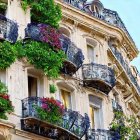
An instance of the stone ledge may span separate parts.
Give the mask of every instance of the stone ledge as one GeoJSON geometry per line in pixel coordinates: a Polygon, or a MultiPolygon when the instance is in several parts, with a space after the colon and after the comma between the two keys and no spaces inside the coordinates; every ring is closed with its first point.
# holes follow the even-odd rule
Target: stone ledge
{"type": "Polygon", "coordinates": [[[15,133],[16,135],[27,138],[33,140],[53,140],[51,139],[37,135],[29,132],[17,129],[16,128],[15,133]]]}

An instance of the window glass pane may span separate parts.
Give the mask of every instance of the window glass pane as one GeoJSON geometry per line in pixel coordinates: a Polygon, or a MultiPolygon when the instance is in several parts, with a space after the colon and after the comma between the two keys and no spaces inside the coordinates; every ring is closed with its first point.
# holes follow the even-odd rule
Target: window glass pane
{"type": "Polygon", "coordinates": [[[71,97],[70,92],[64,91],[66,90],[61,90],[61,98],[63,105],[64,103],[65,108],[67,108],[71,109],[71,97]]]}
{"type": "Polygon", "coordinates": [[[28,77],[28,94],[29,98],[31,96],[37,96],[37,78],[36,78],[29,76],[28,77]]]}

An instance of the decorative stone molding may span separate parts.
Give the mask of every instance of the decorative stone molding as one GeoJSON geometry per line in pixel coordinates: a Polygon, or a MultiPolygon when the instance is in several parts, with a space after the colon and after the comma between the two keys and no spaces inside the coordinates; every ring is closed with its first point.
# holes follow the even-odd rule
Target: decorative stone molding
{"type": "Polygon", "coordinates": [[[0,138],[2,135],[3,140],[11,140],[12,136],[10,133],[10,129],[14,128],[16,126],[14,124],[7,122],[9,121],[1,120],[0,118],[0,138]]]}
{"type": "Polygon", "coordinates": [[[27,139],[36,140],[51,140],[51,139],[40,136],[26,131],[20,130],[16,130],[15,134],[16,132],[16,135],[27,138],[27,139]]]}

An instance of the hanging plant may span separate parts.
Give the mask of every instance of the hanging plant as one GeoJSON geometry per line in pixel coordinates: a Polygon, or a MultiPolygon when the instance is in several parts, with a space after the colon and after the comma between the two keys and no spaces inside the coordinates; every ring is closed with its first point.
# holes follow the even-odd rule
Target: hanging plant
{"type": "Polygon", "coordinates": [[[57,90],[56,86],[54,84],[50,84],[50,93],[55,93],[57,90]]]}
{"type": "Polygon", "coordinates": [[[0,42],[0,70],[7,69],[5,68],[10,67],[10,66],[14,61],[15,63],[15,61],[17,57],[17,53],[15,45],[10,43],[6,41],[2,42],[0,42]]]}
{"type": "Polygon", "coordinates": [[[60,8],[61,7],[56,4],[55,4],[54,0],[40,0],[42,1],[38,0],[21,0],[21,5],[24,11],[26,11],[28,6],[30,6],[31,10],[31,17],[32,21],[36,21],[35,22],[48,24],[52,26],[57,28],[59,25],[59,21],[60,21],[62,17],[62,13],[60,8]]]}
{"type": "Polygon", "coordinates": [[[14,110],[14,109],[11,102],[9,98],[9,94],[8,96],[6,92],[8,91],[7,88],[4,83],[0,82],[0,119],[8,119],[6,114],[9,113],[13,112],[14,110]]]}
{"type": "Polygon", "coordinates": [[[43,42],[39,42],[30,40],[28,40],[24,46],[24,48],[18,46],[18,50],[20,50],[21,54],[19,54],[19,58],[26,57],[29,63],[33,65],[38,69],[42,69],[43,70],[45,75],[46,75],[50,78],[57,78],[59,76],[60,70],[61,69],[63,65],[63,61],[64,61],[66,57],[63,51],[61,50],[56,50],[51,46],[48,44],[43,42]]]}

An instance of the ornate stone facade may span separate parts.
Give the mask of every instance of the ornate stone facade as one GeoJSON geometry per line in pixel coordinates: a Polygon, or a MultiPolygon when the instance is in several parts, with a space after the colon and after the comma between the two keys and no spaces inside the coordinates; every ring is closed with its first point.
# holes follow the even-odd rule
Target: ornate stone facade
{"type": "MultiPolygon", "coordinates": [[[[60,100],[65,103],[67,107],[78,112],[83,115],[86,113],[90,117],[91,127],[97,130],[108,130],[113,117],[113,108],[121,108],[126,115],[135,115],[136,120],[140,121],[140,79],[139,74],[135,67],[130,66],[130,62],[138,55],[138,50],[135,45],[135,44],[122,21],[117,13],[103,7],[102,3],[96,0],[90,3],[83,0],[56,0],[54,1],[62,7],[63,18],[60,24],[60,31],[70,42],[70,44],[65,44],[64,49],[69,48],[68,53],[69,60],[65,63],[67,71],[64,69],[62,74],[58,79],[50,80],[45,76],[43,75],[42,71],[36,69],[32,66],[26,63],[26,59],[24,60],[17,61],[4,71],[0,71],[0,80],[4,82],[8,87],[9,93],[15,107],[15,111],[14,114],[9,115],[9,121],[15,125],[0,121],[0,140],[47,140],[48,138],[31,133],[21,130],[21,120],[23,116],[23,111],[24,109],[29,113],[28,107],[23,109],[22,102],[21,101],[31,95],[41,97],[53,97],[60,100]],[[77,55],[80,49],[82,50],[84,57],[83,66],[77,62],[78,58],[81,54],[77,55]],[[53,83],[57,88],[56,94],[51,95],[49,89],[49,85],[53,83]],[[30,94],[29,92],[29,80],[37,82],[31,86],[36,86],[30,94]]],[[[14,0],[8,0],[7,3],[8,7],[7,16],[10,20],[14,20],[18,23],[19,37],[24,38],[25,34],[24,30],[30,22],[30,10],[29,8],[25,14],[20,5],[20,1],[14,0]]],[[[107,139],[110,135],[108,131],[100,131],[99,136],[101,140],[101,134],[107,139]]],[[[64,43],[64,39],[60,41],[64,43]]]]}

